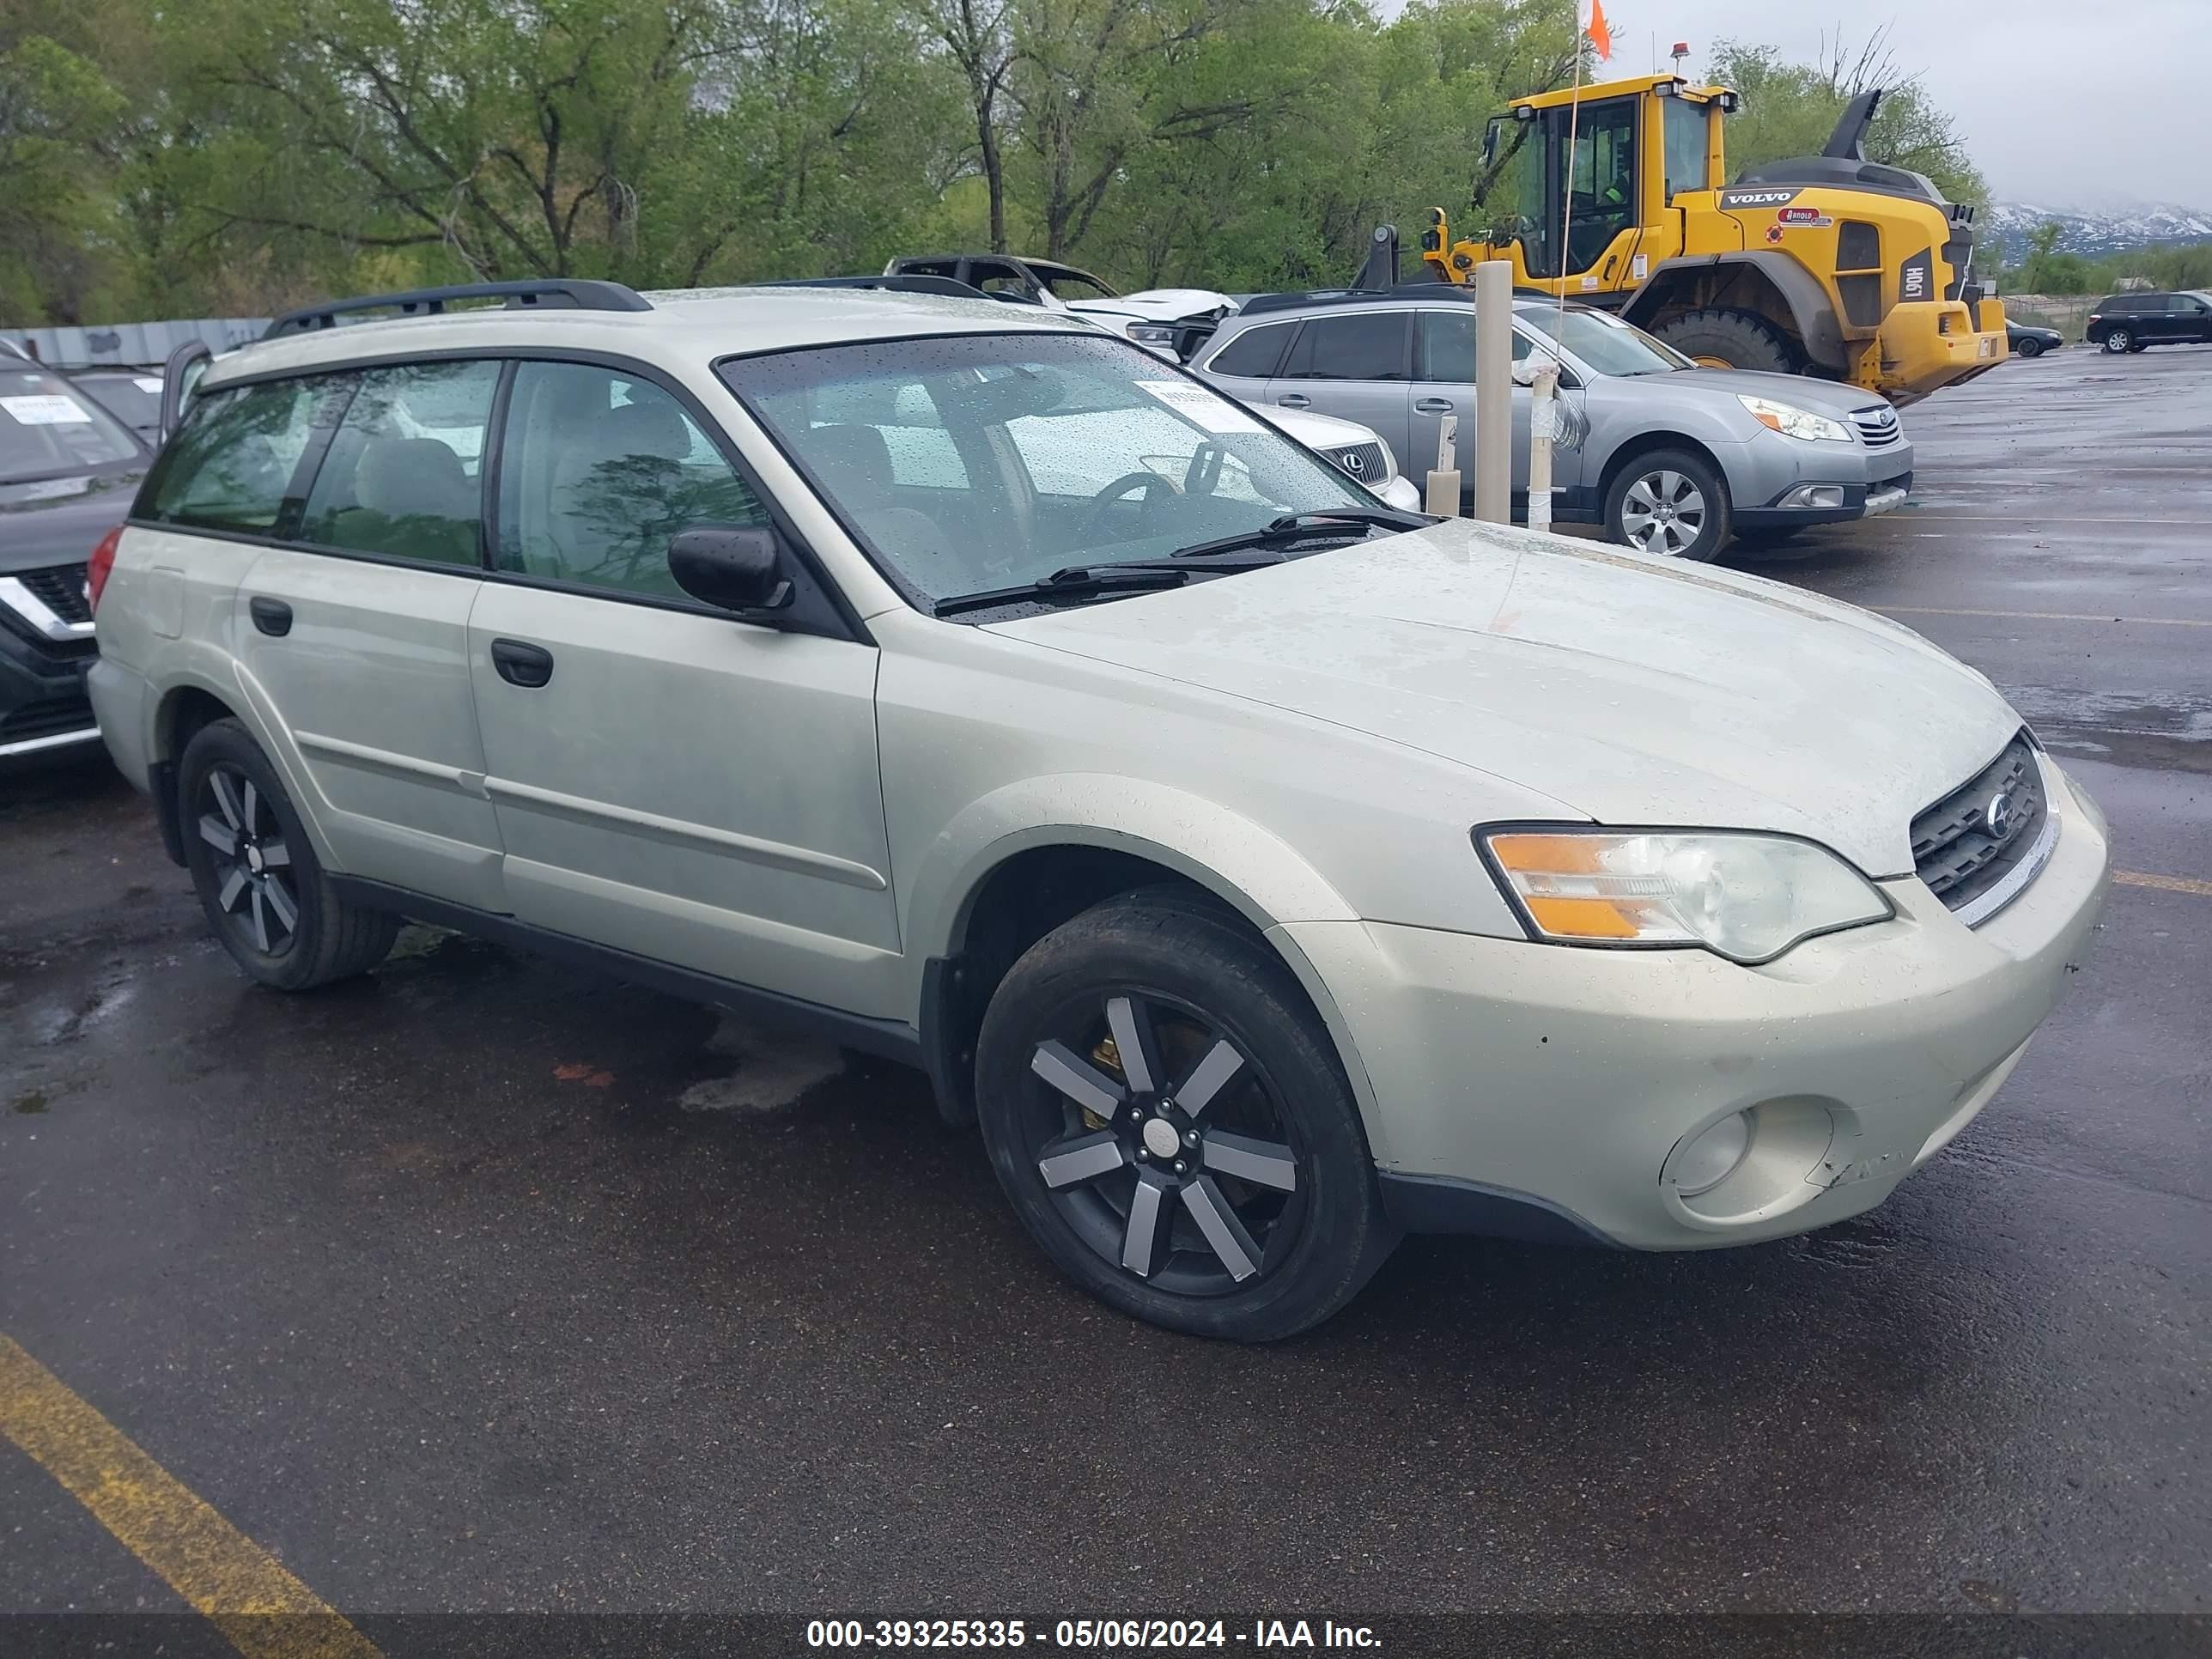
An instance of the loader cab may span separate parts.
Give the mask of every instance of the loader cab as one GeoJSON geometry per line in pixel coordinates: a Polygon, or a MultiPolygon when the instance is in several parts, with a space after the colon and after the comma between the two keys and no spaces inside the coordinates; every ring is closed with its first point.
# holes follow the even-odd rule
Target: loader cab
{"type": "Polygon", "coordinates": [[[1571,295],[1616,293],[1638,280],[1637,255],[1647,264],[1680,251],[1682,234],[1673,210],[1685,195],[1716,187],[1723,167],[1720,122],[1735,95],[1721,88],[1692,88],[1671,76],[1655,76],[1607,87],[1601,97],[1555,93],[1525,100],[1491,121],[1486,134],[1485,157],[1496,179],[1487,201],[1496,210],[1493,245],[1517,244],[1522,279],[1538,283],[1564,283],[1571,295]]]}

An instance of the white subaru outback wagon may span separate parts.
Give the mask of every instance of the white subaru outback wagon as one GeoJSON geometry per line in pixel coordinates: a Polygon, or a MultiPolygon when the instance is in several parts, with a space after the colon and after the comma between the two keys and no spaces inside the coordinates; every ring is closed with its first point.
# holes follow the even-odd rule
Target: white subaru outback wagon
{"type": "Polygon", "coordinates": [[[1046,1253],[1080,1285],[1127,1312],[1187,1331],[1257,1340],[1309,1328],[1352,1297],[1404,1231],[1480,1231],[1658,1250],[1769,1240],[1867,1211],[1939,1152],[2000,1088],[2081,954],[2107,881],[2105,823],[1986,679],[1890,622],[1767,581],[1511,530],[1395,513],[1246,409],[1141,349],[1049,313],[906,293],[789,288],[642,295],[608,284],[554,282],[349,302],[281,319],[267,339],[214,362],[121,528],[94,558],[99,725],[246,975],[295,991],[374,968],[408,916],[572,957],[705,1000],[794,1021],[925,1068],[948,1120],[975,1121],[1006,1194],[1046,1253]]]}

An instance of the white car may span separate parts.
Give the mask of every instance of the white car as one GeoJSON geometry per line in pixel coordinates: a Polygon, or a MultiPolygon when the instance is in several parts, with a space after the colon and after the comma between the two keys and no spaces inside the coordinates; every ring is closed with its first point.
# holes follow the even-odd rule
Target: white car
{"type": "Polygon", "coordinates": [[[1112,1306],[1187,1332],[1261,1340],[1310,1327],[1350,1299],[1405,1231],[1476,1231],[1664,1250],[1771,1240],[1866,1211],[1948,1145],[1999,1090],[2083,955],[2108,879],[2104,820],[1987,680],[1893,623],[1756,578],[1495,526],[1396,514],[1249,410],[1171,365],[1050,311],[860,289],[644,295],[605,283],[549,280],[409,296],[414,316],[335,327],[391,300],[318,307],[214,363],[129,514],[93,555],[98,726],[245,974],[290,990],[374,969],[412,915],[813,1029],[925,1068],[948,1121],[975,1122],[1011,1205],[1054,1262],[1112,1306]]]}
{"type": "Polygon", "coordinates": [[[1079,315],[1179,362],[1237,305],[1231,296],[1219,291],[1183,288],[1155,289],[1122,295],[1097,276],[1055,261],[1001,254],[945,254],[896,258],[887,263],[883,275],[935,276],[963,283],[1001,301],[1033,305],[1079,315]]]}

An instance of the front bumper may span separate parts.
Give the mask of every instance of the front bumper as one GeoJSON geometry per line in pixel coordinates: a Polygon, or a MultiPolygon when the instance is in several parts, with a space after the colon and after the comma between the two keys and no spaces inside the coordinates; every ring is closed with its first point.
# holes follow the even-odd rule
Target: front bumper
{"type": "Polygon", "coordinates": [[[1334,1001],[1340,1032],[1364,1076],[1371,1139],[1394,1211],[1410,1228],[1587,1237],[1643,1249],[1711,1248],[1801,1232],[1870,1209],[1950,1140],[1997,1091],[2081,959],[2107,887],[2108,841],[2101,815],[2071,783],[2053,803],[2061,832],[2051,861],[2017,901],[1976,930],[1966,927],[1913,878],[1882,884],[1900,913],[1893,921],[1810,939],[1764,968],[1743,968],[1700,951],[1604,951],[1370,923],[1321,921],[1283,927],[1334,1001]],[[1715,1123],[1746,1109],[1754,1113],[1753,1147],[1735,1171],[1707,1193],[1686,1200],[1664,1176],[1672,1154],[1715,1123]]]}
{"type": "Polygon", "coordinates": [[[100,737],[85,689],[85,670],[94,659],[93,641],[78,635],[59,640],[33,635],[33,623],[10,606],[0,619],[0,761],[95,744],[100,737]]]}
{"type": "Polygon", "coordinates": [[[1901,408],[1945,387],[1974,379],[2006,360],[2008,351],[2003,304],[1992,296],[1971,306],[1961,301],[1899,302],[1883,317],[1878,332],[1879,389],[1901,408]]]}
{"type": "Polygon", "coordinates": [[[1850,521],[1899,506],[1911,485],[1915,459],[1912,442],[1903,439],[1879,448],[1855,441],[1850,444],[1806,441],[1763,431],[1728,458],[1729,483],[1735,524],[1742,529],[1793,527],[1850,521]],[[1839,490],[1842,498],[1832,505],[1812,506],[1802,502],[1803,492],[1821,489],[1839,490]]]}

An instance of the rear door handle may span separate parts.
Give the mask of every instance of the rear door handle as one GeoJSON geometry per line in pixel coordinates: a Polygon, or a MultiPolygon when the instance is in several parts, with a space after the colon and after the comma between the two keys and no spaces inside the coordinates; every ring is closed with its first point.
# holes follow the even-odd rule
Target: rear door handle
{"type": "Polygon", "coordinates": [[[539,646],[507,639],[495,639],[490,645],[490,656],[496,672],[508,683],[526,689],[542,688],[550,682],[555,664],[551,653],[539,646]]]}
{"type": "Polygon", "coordinates": [[[253,597],[249,601],[249,612],[255,627],[265,635],[281,638],[289,633],[295,618],[291,607],[283,601],[264,597],[253,597]]]}
{"type": "Polygon", "coordinates": [[[1306,409],[1310,404],[1310,398],[1303,394],[1291,393],[1280,396],[1276,400],[1279,406],[1297,410],[1306,409]]]}
{"type": "Polygon", "coordinates": [[[1455,405],[1449,399],[1437,398],[1428,398],[1418,400],[1413,406],[1416,411],[1426,415],[1442,415],[1454,412],[1455,405]]]}

